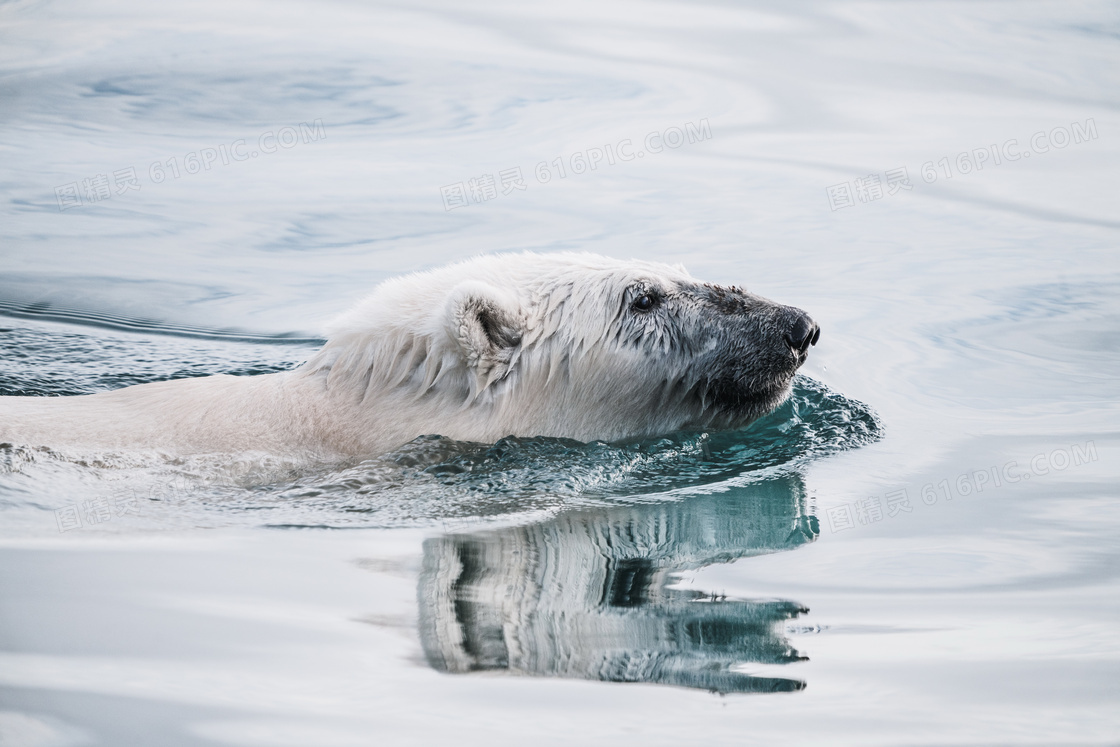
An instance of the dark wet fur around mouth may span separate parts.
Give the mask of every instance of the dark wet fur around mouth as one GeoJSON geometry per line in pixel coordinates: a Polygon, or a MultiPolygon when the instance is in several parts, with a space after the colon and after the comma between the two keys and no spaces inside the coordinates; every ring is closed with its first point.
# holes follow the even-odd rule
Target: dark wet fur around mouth
{"type": "Polygon", "coordinates": [[[647,354],[657,354],[651,341],[669,338],[669,345],[679,348],[683,369],[677,372],[677,378],[666,382],[666,389],[685,389],[696,399],[700,415],[696,422],[715,428],[734,427],[766,415],[787,397],[796,371],[807,361],[809,347],[819,339],[820,329],[804,311],[774,302],[738,288],[699,283],[686,286],[667,298],[666,324],[672,331],[668,334],[650,334],[649,323],[641,318],[630,321],[623,335],[647,346],[647,354]],[[789,336],[795,328],[800,339],[795,347],[789,336]]]}

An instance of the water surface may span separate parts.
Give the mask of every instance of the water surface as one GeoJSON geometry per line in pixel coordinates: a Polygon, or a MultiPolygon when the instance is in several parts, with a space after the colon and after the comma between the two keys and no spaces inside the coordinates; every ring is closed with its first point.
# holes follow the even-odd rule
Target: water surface
{"type": "Polygon", "coordinates": [[[636,3],[514,4],[255,3],[182,5],[5,2],[0,8],[0,394],[74,395],[174,377],[285,371],[314,352],[324,322],[389,276],[491,251],[576,249],[685,264],[697,278],[740,286],[809,311],[824,329],[788,404],[742,433],[683,433],[622,445],[511,438],[496,444],[457,443],[431,433],[382,458],[313,470],[250,459],[221,464],[92,457],[82,464],[46,451],[0,446],[0,744],[322,745],[472,743],[603,744],[1114,744],[1119,711],[1117,428],[1120,412],[1120,180],[1120,19],[1111,3],[636,3]]]}

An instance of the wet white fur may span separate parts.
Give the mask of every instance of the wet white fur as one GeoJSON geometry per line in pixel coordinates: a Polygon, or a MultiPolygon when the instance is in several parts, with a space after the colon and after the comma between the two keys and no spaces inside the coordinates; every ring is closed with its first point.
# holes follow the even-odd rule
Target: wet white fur
{"type": "Polygon", "coordinates": [[[636,284],[646,283],[671,292],[694,282],[682,267],[590,255],[525,253],[481,256],[458,264],[391,279],[328,327],[327,344],[302,366],[289,372],[247,377],[223,375],[145,384],[83,397],[0,397],[0,442],[57,448],[156,450],[185,454],[257,451],[304,459],[324,460],[378,454],[427,433],[463,440],[491,442],[508,435],[610,440],[672,431],[696,415],[685,406],[664,399],[664,382],[689,364],[672,347],[673,330],[639,348],[618,344],[619,319],[636,284]],[[479,320],[490,321],[490,335],[479,320]]]}

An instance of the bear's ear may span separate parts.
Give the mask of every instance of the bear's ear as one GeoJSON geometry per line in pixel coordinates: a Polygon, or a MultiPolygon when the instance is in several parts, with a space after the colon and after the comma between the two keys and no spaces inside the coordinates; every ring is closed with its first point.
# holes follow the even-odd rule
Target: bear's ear
{"type": "Polygon", "coordinates": [[[513,296],[485,283],[477,281],[466,281],[453,290],[446,307],[448,331],[463,353],[468,365],[476,374],[476,393],[508,374],[518,352],[524,329],[523,317],[519,305],[513,296]]]}

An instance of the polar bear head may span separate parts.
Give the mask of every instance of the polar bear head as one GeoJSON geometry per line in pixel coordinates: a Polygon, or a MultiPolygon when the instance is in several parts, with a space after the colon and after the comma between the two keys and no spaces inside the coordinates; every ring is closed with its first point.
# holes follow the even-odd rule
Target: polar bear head
{"type": "Polygon", "coordinates": [[[820,331],[806,313],[741,290],[696,281],[682,267],[572,253],[481,256],[458,264],[392,279],[331,326],[327,345],[301,369],[317,378],[355,413],[369,413],[368,427],[403,441],[431,432],[457,439],[488,442],[510,435],[564,437],[587,441],[649,436],[685,429],[742,427],[777,406],[789,393],[793,377],[820,331]]]}

